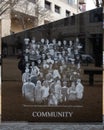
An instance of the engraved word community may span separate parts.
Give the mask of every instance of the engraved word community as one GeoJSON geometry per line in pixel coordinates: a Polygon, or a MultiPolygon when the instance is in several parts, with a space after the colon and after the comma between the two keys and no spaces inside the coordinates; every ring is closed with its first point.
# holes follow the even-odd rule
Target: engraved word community
{"type": "Polygon", "coordinates": [[[34,117],[72,117],[73,113],[74,112],[33,112],[32,115],[34,117]]]}

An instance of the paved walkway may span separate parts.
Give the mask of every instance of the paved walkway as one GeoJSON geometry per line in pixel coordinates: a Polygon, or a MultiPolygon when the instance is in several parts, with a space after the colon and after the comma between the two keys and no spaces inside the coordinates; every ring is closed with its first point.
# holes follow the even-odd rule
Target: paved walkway
{"type": "Polygon", "coordinates": [[[60,124],[44,123],[46,124],[42,123],[36,123],[32,124],[22,123],[4,123],[0,125],[0,130],[104,130],[104,125],[102,124],[103,125],[97,124],[89,124],[91,125],[87,124],[63,124],[65,123],[60,124]]]}

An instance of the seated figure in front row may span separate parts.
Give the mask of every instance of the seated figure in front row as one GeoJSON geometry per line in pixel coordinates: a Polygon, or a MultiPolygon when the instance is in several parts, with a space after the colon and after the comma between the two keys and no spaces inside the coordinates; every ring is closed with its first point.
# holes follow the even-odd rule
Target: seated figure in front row
{"type": "Polygon", "coordinates": [[[76,100],[77,99],[76,94],[76,89],[75,82],[72,82],[71,87],[69,87],[67,92],[68,94],[68,100],[76,100]]]}
{"type": "Polygon", "coordinates": [[[75,82],[72,82],[71,86],[68,90],[68,100],[79,100],[83,98],[84,88],[84,86],[82,84],[80,79],[77,79],[76,85],[75,82]]]}
{"type": "Polygon", "coordinates": [[[84,86],[82,84],[80,79],[77,79],[76,91],[77,95],[76,94],[77,98],[78,99],[82,99],[83,97],[84,90],[84,86]]]}
{"type": "Polygon", "coordinates": [[[48,105],[51,106],[57,106],[58,105],[58,101],[55,95],[55,92],[51,93],[49,93],[48,100],[48,105]]]}

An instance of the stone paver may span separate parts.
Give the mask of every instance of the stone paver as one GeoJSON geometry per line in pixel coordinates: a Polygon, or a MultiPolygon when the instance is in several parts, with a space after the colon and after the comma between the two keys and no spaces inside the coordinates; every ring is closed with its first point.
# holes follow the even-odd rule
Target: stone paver
{"type": "Polygon", "coordinates": [[[0,130],[104,130],[104,125],[102,124],[96,124],[98,123],[92,124],[77,124],[65,123],[59,124],[61,123],[1,123],[0,128],[0,130]]]}

